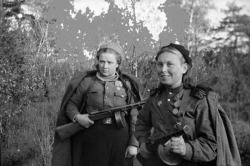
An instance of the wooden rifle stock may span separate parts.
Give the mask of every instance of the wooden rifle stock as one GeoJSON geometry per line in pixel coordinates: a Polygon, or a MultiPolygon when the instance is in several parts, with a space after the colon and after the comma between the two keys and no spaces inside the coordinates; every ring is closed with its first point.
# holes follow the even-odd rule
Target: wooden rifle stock
{"type": "MultiPolygon", "coordinates": [[[[125,111],[134,107],[138,107],[145,104],[146,101],[141,101],[141,102],[125,105],[102,110],[103,111],[96,111],[90,114],[89,113],[89,118],[94,121],[97,120],[108,118],[113,116],[115,112],[125,111]]],[[[56,129],[55,130],[59,137],[61,141],[65,140],[65,139],[69,138],[78,132],[82,130],[87,129],[85,127],[80,125],[80,124],[76,122],[72,122],[61,126],[56,127],[56,129]]]]}

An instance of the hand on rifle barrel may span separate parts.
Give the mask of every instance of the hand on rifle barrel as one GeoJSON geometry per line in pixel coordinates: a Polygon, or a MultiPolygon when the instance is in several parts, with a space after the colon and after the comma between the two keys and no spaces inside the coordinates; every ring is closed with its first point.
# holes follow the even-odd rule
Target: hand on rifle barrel
{"type": "Polygon", "coordinates": [[[173,137],[170,139],[172,151],[175,153],[180,154],[182,156],[184,156],[186,153],[186,145],[182,136],[178,137],[173,137]]]}
{"type": "Polygon", "coordinates": [[[87,114],[77,114],[75,118],[78,123],[86,128],[88,128],[92,125],[94,124],[94,120],[93,122],[90,118],[89,120],[89,115],[87,114]]]}

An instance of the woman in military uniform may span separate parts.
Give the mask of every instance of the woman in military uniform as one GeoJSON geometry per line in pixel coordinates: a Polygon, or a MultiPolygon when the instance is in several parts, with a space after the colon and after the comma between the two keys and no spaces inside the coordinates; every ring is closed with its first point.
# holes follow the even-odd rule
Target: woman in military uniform
{"type": "MultiPolygon", "coordinates": [[[[206,89],[197,88],[185,85],[187,74],[192,66],[192,62],[189,56],[189,51],[184,48],[183,46],[171,43],[170,45],[162,47],[156,56],[157,70],[160,82],[160,86],[152,91],[151,95],[137,117],[136,130],[135,135],[140,145],[140,153],[136,156],[143,166],[156,166],[177,165],[186,166],[207,165],[211,166],[216,165],[217,152],[217,130],[213,123],[211,109],[208,100],[206,89]],[[157,141],[166,136],[181,130],[187,124],[189,131],[183,135],[173,136],[167,141],[165,143],[163,147],[156,144],[157,141]]],[[[238,165],[230,160],[230,165],[238,165]]],[[[233,140],[235,138],[229,138],[233,140]]]]}
{"type": "Polygon", "coordinates": [[[125,159],[136,155],[138,143],[134,136],[136,117],[138,113],[137,109],[133,109],[130,111],[121,114],[122,126],[118,126],[114,117],[111,117],[95,121],[93,121],[89,118],[89,114],[98,111],[113,107],[120,106],[139,101],[140,100],[139,87],[137,80],[132,76],[122,73],[119,69],[121,62],[124,57],[124,54],[121,46],[115,43],[107,43],[102,45],[97,53],[97,71],[93,71],[82,74],[75,79],[73,77],[72,80],[79,80],[72,86],[76,88],[69,88],[72,93],[68,93],[67,97],[64,97],[62,107],[58,117],[57,126],[67,123],[73,122],[78,123],[88,129],[79,132],[70,139],[70,143],[64,143],[58,140],[56,134],[55,139],[52,164],[56,166],[61,164],[69,166],[122,166],[125,159]],[[64,144],[64,149],[71,151],[65,155],[66,151],[61,148],[59,144],[64,144]],[[63,121],[62,119],[68,119],[63,121]],[[58,155],[61,153],[61,157],[58,155]]]}

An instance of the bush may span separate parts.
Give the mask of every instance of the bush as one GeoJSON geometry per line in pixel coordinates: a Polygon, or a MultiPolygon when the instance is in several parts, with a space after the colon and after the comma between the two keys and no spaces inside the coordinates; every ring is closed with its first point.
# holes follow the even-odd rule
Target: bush
{"type": "Polygon", "coordinates": [[[236,137],[236,139],[238,146],[242,161],[250,161],[250,124],[246,122],[239,120],[233,123],[234,132],[236,137]]]}
{"type": "Polygon", "coordinates": [[[5,134],[4,140],[2,140],[3,144],[2,153],[3,151],[2,157],[3,159],[2,164],[7,166],[22,165],[28,165],[37,166],[44,165],[48,166],[51,165],[51,153],[53,140],[55,121],[56,123],[56,113],[59,108],[59,101],[54,101],[52,102],[36,103],[28,105],[20,114],[9,119],[9,123],[5,134]]]}

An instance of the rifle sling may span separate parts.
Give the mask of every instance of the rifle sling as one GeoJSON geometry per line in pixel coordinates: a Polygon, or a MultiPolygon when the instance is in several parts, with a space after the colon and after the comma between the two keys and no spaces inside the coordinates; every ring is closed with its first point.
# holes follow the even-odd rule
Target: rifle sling
{"type": "Polygon", "coordinates": [[[189,89],[185,90],[184,89],[183,97],[181,101],[180,108],[179,109],[179,113],[183,114],[182,115],[182,117],[181,121],[182,123],[184,118],[186,107],[187,109],[188,101],[190,93],[191,90],[189,89]]]}

